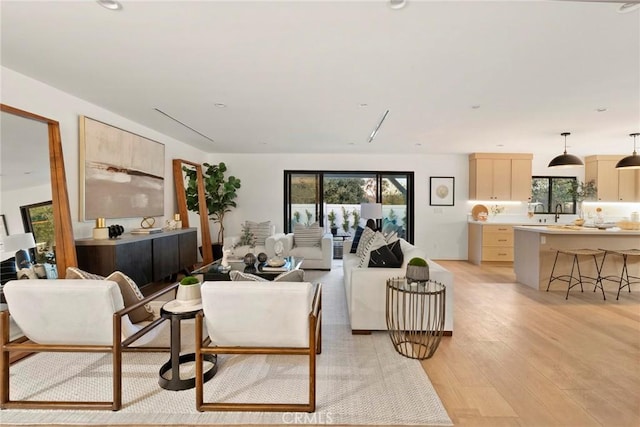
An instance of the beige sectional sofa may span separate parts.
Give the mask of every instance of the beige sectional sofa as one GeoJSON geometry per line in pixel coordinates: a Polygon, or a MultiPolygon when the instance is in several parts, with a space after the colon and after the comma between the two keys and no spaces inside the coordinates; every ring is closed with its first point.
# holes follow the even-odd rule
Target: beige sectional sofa
{"type": "Polygon", "coordinates": [[[352,241],[345,241],[343,257],[344,283],[351,328],[353,333],[375,330],[387,330],[386,319],[386,282],[389,278],[405,276],[407,262],[414,257],[420,257],[426,259],[429,265],[431,279],[444,284],[446,289],[445,324],[444,329],[446,335],[451,335],[453,331],[453,274],[436,263],[428,259],[425,251],[411,244],[404,239],[400,239],[404,261],[401,268],[359,268],[360,259],[354,253],[350,253],[352,241]]]}

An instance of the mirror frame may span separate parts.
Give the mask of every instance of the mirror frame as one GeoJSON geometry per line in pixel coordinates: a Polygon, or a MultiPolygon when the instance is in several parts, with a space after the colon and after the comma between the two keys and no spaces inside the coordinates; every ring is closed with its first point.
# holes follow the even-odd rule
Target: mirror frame
{"type": "Polygon", "coordinates": [[[184,228],[189,228],[188,212],[186,200],[186,192],[184,184],[184,178],[182,166],[186,164],[195,168],[197,181],[201,237],[203,265],[213,262],[213,255],[210,231],[203,176],[201,164],[181,159],[173,159],[173,169],[174,181],[178,211],[184,228]]]}
{"type": "Polygon", "coordinates": [[[69,203],[62,145],[59,122],[45,117],[4,104],[0,104],[0,111],[43,123],[47,125],[49,139],[48,143],[51,180],[53,212],[56,244],[55,245],[56,266],[59,278],[65,278],[66,268],[70,266],[77,267],[77,258],[69,203]]]}

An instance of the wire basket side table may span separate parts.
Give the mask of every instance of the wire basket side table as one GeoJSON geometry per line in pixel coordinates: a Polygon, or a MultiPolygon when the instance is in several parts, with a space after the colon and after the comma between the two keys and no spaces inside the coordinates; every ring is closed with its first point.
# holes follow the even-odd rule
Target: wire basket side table
{"type": "Polygon", "coordinates": [[[397,352],[406,357],[416,359],[426,359],[431,357],[437,349],[444,333],[446,292],[446,285],[435,281],[407,284],[405,277],[387,279],[386,294],[386,320],[390,338],[397,352]]]}

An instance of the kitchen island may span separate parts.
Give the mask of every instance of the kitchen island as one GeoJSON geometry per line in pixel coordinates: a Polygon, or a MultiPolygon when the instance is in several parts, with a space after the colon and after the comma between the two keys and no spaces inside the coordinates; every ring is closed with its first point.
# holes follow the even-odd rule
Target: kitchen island
{"type": "MultiPolygon", "coordinates": [[[[514,226],[514,270],[517,282],[540,290],[546,290],[553,265],[557,249],[625,249],[640,248],[640,231],[634,230],[622,230],[615,228],[603,230],[585,227],[549,225],[550,226],[514,226]]],[[[614,255],[607,255],[602,271],[602,276],[619,276],[622,269],[622,257],[614,255]]],[[[572,263],[572,257],[560,255],[557,262],[555,275],[562,274],[570,274],[572,263]]],[[[582,275],[595,277],[597,274],[593,261],[587,257],[579,259],[582,275]]],[[[628,262],[629,274],[636,276],[640,275],[640,261],[629,258],[628,262]]],[[[566,289],[566,283],[555,281],[551,284],[551,290],[566,289]]],[[[605,289],[617,289],[617,284],[605,281],[605,289]]],[[[600,256],[598,262],[602,261],[600,256]]]]}

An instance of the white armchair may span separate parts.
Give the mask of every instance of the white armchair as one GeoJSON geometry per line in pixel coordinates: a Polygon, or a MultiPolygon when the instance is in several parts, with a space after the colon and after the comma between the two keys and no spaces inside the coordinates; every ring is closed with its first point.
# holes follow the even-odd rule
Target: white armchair
{"type": "MultiPolygon", "coordinates": [[[[316,402],[316,354],[321,353],[321,285],[304,282],[263,282],[241,281],[237,282],[204,282],[201,288],[203,311],[196,316],[196,407],[198,411],[277,411],[282,412],[299,411],[314,412],[316,402]],[[303,355],[309,359],[309,386],[306,403],[274,403],[204,402],[203,357],[207,354],[264,354],[303,355]],[[210,336],[205,339],[202,333],[204,322],[210,336]]],[[[231,399],[235,396],[236,392],[230,392],[231,399]]],[[[224,363],[219,369],[224,370],[224,363]]]]}
{"type": "Polygon", "coordinates": [[[282,238],[284,249],[283,256],[289,256],[300,257],[304,259],[301,266],[302,270],[303,269],[331,270],[333,255],[333,236],[329,233],[323,235],[318,246],[309,247],[296,245],[294,233],[289,233],[282,238]]]}
{"type": "Polygon", "coordinates": [[[5,379],[0,387],[0,409],[44,408],[49,409],[98,409],[119,410],[122,405],[122,351],[140,350],[145,351],[168,351],[168,334],[162,339],[160,329],[168,329],[166,322],[157,328],[165,319],[161,318],[136,324],[131,323],[127,314],[161,295],[175,289],[177,283],[126,308],[118,284],[109,280],[30,280],[10,281],[3,287],[9,310],[0,312],[0,329],[2,343],[0,359],[0,377],[5,379]],[[113,363],[113,398],[110,402],[10,400],[10,353],[29,352],[88,352],[111,353],[113,363]],[[11,327],[9,315],[24,334],[22,338],[12,339],[7,332],[11,327]],[[162,342],[161,346],[157,346],[158,341],[162,342]]]}

